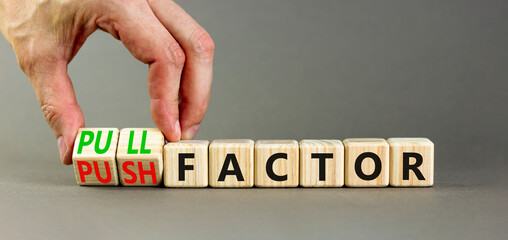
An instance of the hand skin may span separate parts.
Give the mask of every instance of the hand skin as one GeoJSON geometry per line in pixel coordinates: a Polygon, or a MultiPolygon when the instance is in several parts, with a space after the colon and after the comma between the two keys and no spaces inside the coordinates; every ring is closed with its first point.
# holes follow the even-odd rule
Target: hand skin
{"type": "Polygon", "coordinates": [[[57,139],[61,159],[64,164],[72,164],[72,150],[78,129],[85,126],[81,109],[77,103],[71,80],[67,73],[67,66],[90,35],[99,28],[122,42],[135,58],[149,66],[148,81],[148,88],[151,101],[152,120],[170,142],[182,139],[193,139],[204,116],[209,101],[212,78],[214,43],[210,36],[197,22],[172,0],[0,0],[0,30],[12,47],[17,57],[18,64],[31,82],[44,115],[57,139]]]}

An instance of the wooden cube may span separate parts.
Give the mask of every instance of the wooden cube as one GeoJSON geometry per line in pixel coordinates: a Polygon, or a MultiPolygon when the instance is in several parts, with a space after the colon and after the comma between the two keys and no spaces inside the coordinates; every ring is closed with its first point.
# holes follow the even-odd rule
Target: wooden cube
{"type": "Polygon", "coordinates": [[[434,145],[428,138],[389,138],[388,142],[390,146],[390,185],[396,187],[423,187],[432,186],[434,181],[434,145]]]}
{"type": "Polygon", "coordinates": [[[209,142],[204,140],[184,140],[177,142],[169,142],[164,147],[164,185],[167,187],[206,187],[208,184],[208,148],[209,142]]]}
{"type": "Polygon", "coordinates": [[[80,128],[76,137],[74,146],[72,159],[75,172],[76,180],[79,185],[118,185],[118,175],[116,161],[116,153],[119,131],[117,128],[80,128]]]}
{"type": "Polygon", "coordinates": [[[304,187],[340,187],[344,185],[344,146],[340,140],[302,140],[299,142],[300,156],[300,185],[304,187]]]}
{"type": "Polygon", "coordinates": [[[214,140],[210,143],[209,150],[209,185],[213,187],[252,187],[254,184],[254,141],[247,139],[226,139],[222,140],[214,140]]]}
{"type": "Polygon", "coordinates": [[[158,128],[125,128],[120,131],[119,141],[117,151],[117,160],[120,183],[125,186],[153,186],[158,185],[162,182],[163,164],[163,148],[165,141],[164,135],[162,133],[158,128]]]}
{"type": "Polygon", "coordinates": [[[384,187],[388,185],[389,181],[389,145],[384,139],[376,138],[351,138],[343,141],[345,149],[345,185],[349,187],[384,187]]]}
{"type": "Polygon", "coordinates": [[[258,187],[297,187],[299,183],[299,148],[298,143],[294,140],[258,140],[255,144],[255,185],[258,187]]]}

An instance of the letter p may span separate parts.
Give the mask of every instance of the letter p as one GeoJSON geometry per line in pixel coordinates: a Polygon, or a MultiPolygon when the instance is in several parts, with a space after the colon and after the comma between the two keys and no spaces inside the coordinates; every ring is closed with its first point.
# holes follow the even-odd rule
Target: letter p
{"type": "Polygon", "coordinates": [[[93,142],[94,138],[94,132],[92,131],[82,131],[81,133],[80,140],[78,146],[77,154],[81,154],[84,146],[90,145],[93,142]],[[86,136],[88,136],[88,140],[84,140],[86,139],[86,136]]]}
{"type": "Polygon", "coordinates": [[[86,182],[85,177],[85,175],[90,175],[92,172],[92,167],[90,163],[85,161],[77,161],[76,163],[77,165],[80,178],[81,182],[84,183],[86,182]],[[86,172],[83,168],[83,166],[86,166],[86,172]]]}

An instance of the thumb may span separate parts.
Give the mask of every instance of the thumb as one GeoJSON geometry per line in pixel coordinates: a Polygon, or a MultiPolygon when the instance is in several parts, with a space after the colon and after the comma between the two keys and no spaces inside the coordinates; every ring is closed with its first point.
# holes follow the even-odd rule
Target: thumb
{"type": "Polygon", "coordinates": [[[57,139],[61,162],[67,165],[72,164],[72,151],[76,135],[79,128],[84,127],[84,120],[82,112],[76,100],[72,83],[67,73],[67,61],[59,61],[47,67],[43,67],[44,71],[34,71],[30,74],[27,74],[31,81],[38,100],[45,118],[52,129],[57,139]]]}

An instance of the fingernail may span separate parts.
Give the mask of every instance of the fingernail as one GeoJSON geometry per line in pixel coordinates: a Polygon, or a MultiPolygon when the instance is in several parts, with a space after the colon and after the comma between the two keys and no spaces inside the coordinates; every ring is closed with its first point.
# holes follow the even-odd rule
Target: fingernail
{"type": "Polygon", "coordinates": [[[193,139],[194,137],[197,133],[199,129],[200,125],[200,123],[189,128],[183,133],[182,138],[182,139],[189,140],[193,139]]]}
{"type": "Polygon", "coordinates": [[[63,136],[61,136],[57,139],[58,145],[60,156],[61,161],[63,161],[66,153],[67,149],[65,142],[63,138],[63,136]]]}
{"type": "Polygon", "coordinates": [[[181,128],[179,120],[177,120],[175,124],[175,130],[174,128],[175,133],[177,133],[179,141],[181,138],[181,128]]]}

